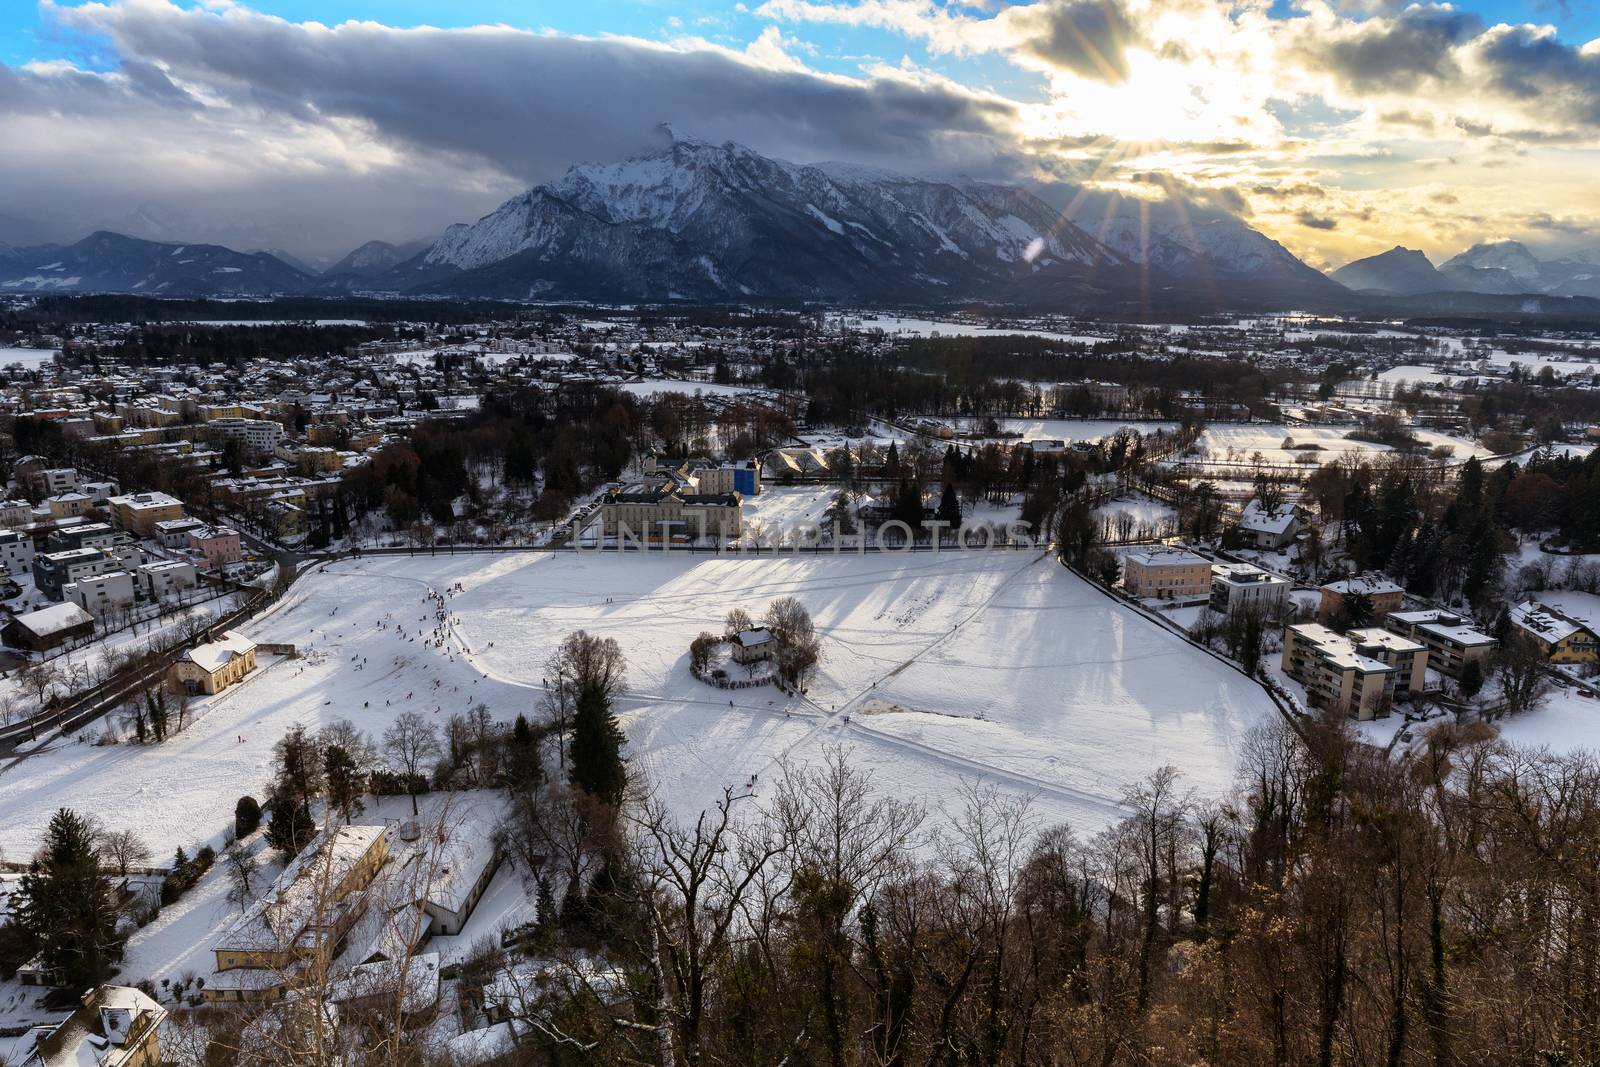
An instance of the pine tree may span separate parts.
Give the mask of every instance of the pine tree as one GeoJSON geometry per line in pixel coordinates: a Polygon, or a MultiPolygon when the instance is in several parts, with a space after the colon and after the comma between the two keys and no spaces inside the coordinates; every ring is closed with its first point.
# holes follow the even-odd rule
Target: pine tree
{"type": "Polygon", "coordinates": [[[608,698],[601,691],[591,689],[578,693],[573,726],[570,779],[572,784],[596,798],[615,805],[621,801],[626,782],[626,773],[620,753],[623,735],[615,720],[608,698]]]}
{"type": "Polygon", "coordinates": [[[544,784],[545,776],[538,740],[525,716],[519,714],[514,723],[508,746],[506,772],[507,781],[513,789],[534,790],[544,784]]]}
{"type": "Polygon", "coordinates": [[[51,818],[43,848],[20,882],[14,920],[38,941],[45,966],[59,975],[63,985],[74,990],[97,986],[109,977],[115,949],[114,939],[116,912],[109,885],[104,876],[92,826],[85,819],[63,807],[51,818]]]}
{"type": "Polygon", "coordinates": [[[324,770],[329,803],[343,814],[345,823],[349,824],[354,816],[364,809],[360,798],[364,790],[361,774],[352,756],[341,745],[329,745],[324,754],[324,770]]]}
{"type": "Polygon", "coordinates": [[[955,530],[960,528],[962,519],[960,504],[953,484],[947,482],[944,486],[936,516],[938,521],[948,524],[949,529],[955,530]]]}

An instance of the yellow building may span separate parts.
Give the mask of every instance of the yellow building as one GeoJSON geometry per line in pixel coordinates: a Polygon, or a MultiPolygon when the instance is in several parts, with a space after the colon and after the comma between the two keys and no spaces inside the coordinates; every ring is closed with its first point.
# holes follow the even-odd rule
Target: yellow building
{"type": "Polygon", "coordinates": [[[1593,663],[1600,659],[1600,641],[1590,627],[1554,608],[1529,600],[1510,610],[1510,620],[1516,631],[1533,640],[1551,663],[1566,664],[1593,663]]]}
{"type": "Polygon", "coordinates": [[[323,831],[301,851],[267,892],[227,928],[213,946],[216,968],[203,989],[204,998],[211,1002],[244,1002],[276,999],[282,995],[311,964],[325,963],[338,955],[349,932],[367,911],[367,889],[388,858],[384,826],[351,825],[323,831]]]}
{"type": "Polygon", "coordinates": [[[1333,709],[1352,718],[1364,721],[1387,716],[1390,712],[1399,671],[1373,654],[1378,650],[1371,646],[1359,646],[1350,638],[1313,622],[1285,627],[1281,665],[1285,674],[1302,684],[1312,707],[1333,709]]]}
{"type": "Polygon", "coordinates": [[[1159,547],[1129,552],[1123,558],[1123,586],[1133,596],[1166,599],[1210,598],[1212,585],[1212,562],[1193,552],[1176,548],[1159,547]]]}
{"type": "Polygon", "coordinates": [[[168,1011],[150,997],[134,987],[103,985],[84,994],[80,1007],[63,1021],[34,1030],[32,1051],[19,1061],[25,1067],[80,1067],[87,1063],[100,1067],[158,1067],[162,1063],[158,1033],[168,1011]]]}
{"type": "Polygon", "coordinates": [[[185,517],[183,502],[161,491],[112,496],[108,499],[113,523],[117,528],[133,532],[142,537],[153,536],[156,523],[185,517]]]}
{"type": "Polygon", "coordinates": [[[736,492],[713,494],[688,494],[673,486],[654,488],[636,487],[625,490],[612,490],[600,507],[605,536],[631,536],[642,541],[665,541],[714,536],[726,541],[736,538],[742,533],[742,496],[736,492]]]}
{"type": "Polygon", "coordinates": [[[240,681],[256,666],[256,643],[233,631],[227,631],[220,640],[197,645],[186,652],[172,667],[172,676],[192,694],[215,694],[240,681]]]}

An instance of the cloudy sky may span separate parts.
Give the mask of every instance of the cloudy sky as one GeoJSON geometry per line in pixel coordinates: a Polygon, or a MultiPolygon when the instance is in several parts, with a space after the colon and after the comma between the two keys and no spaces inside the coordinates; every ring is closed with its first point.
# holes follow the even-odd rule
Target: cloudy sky
{"type": "Polygon", "coordinates": [[[1600,246],[1600,5],[1591,0],[1465,0],[1459,5],[1376,0],[1054,0],[960,4],[906,0],[353,0],[0,0],[0,239],[77,236],[97,227],[333,258],[369,238],[427,237],[583,160],[621,158],[650,148],[656,124],[798,161],[853,160],[936,176],[969,175],[1037,183],[1062,203],[1082,184],[1145,197],[1173,195],[1234,210],[1317,266],[1328,267],[1402,243],[1441,259],[1479,240],[1516,238],[1549,252],[1600,246]]]}

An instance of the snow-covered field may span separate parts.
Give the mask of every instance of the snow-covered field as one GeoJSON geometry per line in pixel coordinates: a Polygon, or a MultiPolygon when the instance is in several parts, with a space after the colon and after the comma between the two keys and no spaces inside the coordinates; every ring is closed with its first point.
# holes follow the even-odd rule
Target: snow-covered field
{"type": "Polygon", "coordinates": [[[757,387],[696,381],[668,380],[660,380],[623,383],[617,386],[619,391],[642,397],[652,397],[666,393],[681,393],[689,395],[718,396],[724,397],[769,395],[768,391],[757,387]]]}
{"type": "Polygon", "coordinates": [[[848,323],[852,329],[863,330],[879,329],[890,335],[914,336],[977,337],[1029,336],[1088,344],[1092,344],[1110,339],[1115,336],[1114,330],[1108,329],[1105,335],[1073,334],[1026,328],[997,328],[968,323],[872,315],[864,315],[848,323]]]}
{"type": "MultiPolygon", "coordinates": [[[[1111,436],[1124,427],[1128,427],[1142,434],[1149,434],[1161,430],[1174,430],[1178,424],[1171,422],[1130,422],[1111,419],[1094,420],[1005,418],[997,420],[1002,430],[1020,434],[1024,440],[1097,441],[1111,436]]],[[[956,418],[950,421],[954,428],[965,431],[975,430],[981,420],[956,418]]]]}
{"type": "Polygon", "coordinates": [[[632,770],[686,817],[713,801],[725,785],[771,781],[785,761],[813,761],[830,745],[843,745],[880,790],[949,808],[965,778],[1036,796],[1036,814],[1090,833],[1117,818],[1120,790],[1161,764],[1175,763],[1199,792],[1218,793],[1228,787],[1242,734],[1276,711],[1256,685],[1035,553],[981,553],[753,558],[639,554],[521,553],[374,557],[328,565],[301,580],[287,601],[246,629],[257,640],[296,643],[300,659],[265,657],[250,679],[217,697],[195,700],[188,729],[162,746],[94,745],[67,738],[0,770],[0,847],[8,858],[28,855],[53,810],[64,805],[98,813],[112,829],[136,829],[158,855],[221,841],[240,793],[263,794],[275,743],[292,723],[312,729],[343,716],[376,736],[405,707],[442,720],[481,701],[502,721],[537,710],[547,660],[563,637],[578,628],[618,639],[628,660],[630,689],[621,709],[632,770]],[[758,616],[772,600],[788,594],[807,604],[824,639],[824,662],[807,699],[788,700],[770,687],[727,693],[705,686],[687,673],[687,645],[737,605],[758,616]],[[447,601],[454,621],[441,648],[425,638],[436,623],[426,595],[460,585],[447,601]]]}
{"type": "MultiPolygon", "coordinates": [[[[1303,453],[1301,448],[1284,448],[1286,440],[1297,446],[1315,445],[1319,448],[1309,450],[1322,464],[1342,453],[1360,451],[1390,451],[1386,445],[1351,439],[1344,435],[1357,427],[1272,424],[1214,424],[1206,428],[1199,442],[1208,462],[1252,463],[1257,452],[1267,464],[1291,464],[1303,453]]],[[[1444,445],[1454,449],[1453,458],[1463,461],[1470,456],[1487,457],[1492,453],[1471,441],[1429,430],[1414,430],[1414,435],[1428,447],[1444,445]]]]}
{"type": "Polygon", "coordinates": [[[57,349],[9,347],[0,346],[0,367],[19,365],[26,369],[34,369],[52,363],[57,354],[57,349]]]}

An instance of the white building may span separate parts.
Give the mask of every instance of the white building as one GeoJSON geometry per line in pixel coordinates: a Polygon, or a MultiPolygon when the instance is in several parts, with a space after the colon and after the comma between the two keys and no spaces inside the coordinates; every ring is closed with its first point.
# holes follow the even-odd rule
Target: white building
{"type": "Polygon", "coordinates": [[[62,587],[63,600],[78,604],[96,618],[104,618],[107,614],[133,607],[136,598],[133,575],[126,571],[118,570],[100,574],[86,575],[62,587]]]}
{"type": "Polygon", "coordinates": [[[246,451],[256,454],[274,453],[282,438],[282,428],[278,423],[270,420],[229,417],[212,420],[206,424],[206,431],[215,439],[240,441],[246,451]]]}
{"type": "Polygon", "coordinates": [[[32,562],[35,551],[32,538],[13,530],[0,530],[0,562],[14,575],[24,573],[31,569],[32,562]]]}
{"type": "Polygon", "coordinates": [[[1288,580],[1250,564],[1240,563],[1218,563],[1212,565],[1210,604],[1212,610],[1225,614],[1241,610],[1255,610],[1265,618],[1275,618],[1282,614],[1287,602],[1291,584],[1288,580]]]}
{"type": "Polygon", "coordinates": [[[141,594],[148,599],[158,600],[178,597],[196,588],[198,584],[197,569],[190,562],[174,561],[160,561],[139,566],[135,573],[141,594]]]}
{"type": "Polygon", "coordinates": [[[1267,549],[1281,548],[1293,541],[1300,528],[1297,510],[1293,504],[1283,503],[1272,509],[1265,508],[1258,499],[1252,499],[1244,508],[1237,528],[1252,540],[1255,547],[1267,549]]]}

